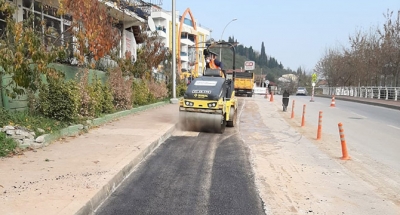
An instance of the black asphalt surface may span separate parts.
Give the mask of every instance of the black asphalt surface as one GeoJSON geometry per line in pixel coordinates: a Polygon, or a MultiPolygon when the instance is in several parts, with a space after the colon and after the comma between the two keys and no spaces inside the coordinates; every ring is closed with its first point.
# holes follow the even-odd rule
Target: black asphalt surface
{"type": "Polygon", "coordinates": [[[97,215],[114,214],[122,215],[129,214],[226,214],[232,215],[237,214],[249,214],[253,215],[264,214],[262,201],[256,190],[251,165],[249,161],[249,152],[240,138],[235,128],[227,128],[224,134],[200,133],[198,137],[180,136],[172,136],[151,154],[138,168],[96,211],[97,215]]]}

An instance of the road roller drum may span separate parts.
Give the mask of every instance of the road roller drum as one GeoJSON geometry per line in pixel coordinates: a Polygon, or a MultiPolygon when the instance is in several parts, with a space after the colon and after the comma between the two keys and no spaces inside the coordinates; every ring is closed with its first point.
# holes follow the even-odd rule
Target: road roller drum
{"type": "Polygon", "coordinates": [[[225,129],[225,125],[226,125],[225,119],[222,115],[214,114],[202,113],[192,112],[188,112],[180,111],[179,118],[182,130],[193,131],[204,132],[219,133],[223,133],[225,129]]]}

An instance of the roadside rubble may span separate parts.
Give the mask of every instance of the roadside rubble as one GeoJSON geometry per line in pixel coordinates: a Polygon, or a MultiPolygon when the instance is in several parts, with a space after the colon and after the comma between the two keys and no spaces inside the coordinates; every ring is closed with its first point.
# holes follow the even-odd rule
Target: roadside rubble
{"type": "Polygon", "coordinates": [[[12,139],[17,143],[19,148],[23,149],[28,148],[40,148],[44,146],[45,140],[45,136],[46,134],[39,136],[35,138],[36,134],[32,131],[24,127],[18,126],[13,126],[9,125],[2,128],[1,127],[1,132],[7,133],[7,137],[12,139]]]}

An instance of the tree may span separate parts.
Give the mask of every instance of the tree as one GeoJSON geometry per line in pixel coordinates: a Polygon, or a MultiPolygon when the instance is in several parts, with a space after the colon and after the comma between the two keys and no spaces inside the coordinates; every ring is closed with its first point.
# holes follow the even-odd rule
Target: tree
{"type": "Polygon", "coordinates": [[[245,56],[246,55],[245,51],[245,47],[242,45],[238,45],[236,50],[238,54],[238,55],[245,56]]]}
{"type": "Polygon", "coordinates": [[[268,61],[268,62],[267,66],[272,69],[273,68],[279,67],[279,65],[277,61],[274,57],[270,57],[268,61]]]}
{"type": "Polygon", "coordinates": [[[141,47],[138,51],[137,56],[137,60],[131,71],[131,75],[138,77],[143,77],[144,75],[149,78],[153,69],[158,67],[164,61],[168,58],[169,54],[169,50],[165,46],[165,44],[160,41],[155,34],[147,35],[146,33],[142,33],[142,37],[144,38],[144,42],[141,47]]]}
{"type": "Polygon", "coordinates": [[[399,86],[400,61],[400,9],[397,13],[397,18],[392,19],[393,11],[389,12],[389,11],[385,14],[386,22],[383,27],[383,31],[377,31],[382,41],[381,45],[383,57],[384,60],[383,65],[384,84],[386,87],[386,78],[389,74],[394,80],[394,86],[399,86]]]}
{"type": "MultiPolygon", "coordinates": [[[[236,52],[237,56],[243,56],[248,59],[244,59],[246,60],[251,60],[256,62],[256,67],[260,67],[261,70],[261,67],[264,74],[269,74],[275,78],[280,76],[284,74],[289,74],[294,72],[288,68],[289,69],[284,69],[283,64],[278,62],[274,57],[268,56],[266,55],[265,50],[264,42],[262,42],[261,51],[259,54],[256,50],[255,52],[252,47],[247,47],[241,44],[236,47],[236,52]]],[[[221,57],[223,57],[225,62],[228,62],[224,56],[221,57]]],[[[236,39],[230,37],[229,40],[234,40],[236,39]]]]}
{"type": "Polygon", "coordinates": [[[323,57],[318,63],[315,70],[328,81],[331,86],[347,86],[362,85],[366,86],[370,85],[399,86],[400,84],[400,33],[400,9],[397,13],[397,18],[393,18],[393,12],[387,12],[384,16],[386,20],[382,29],[376,28],[372,28],[367,32],[357,31],[354,35],[349,37],[350,48],[340,48],[328,49],[323,57]]]}
{"type": "Polygon", "coordinates": [[[261,66],[267,65],[267,54],[266,56],[264,42],[262,42],[261,48],[261,52],[259,57],[258,64],[261,66]]]}
{"type": "Polygon", "coordinates": [[[268,80],[272,82],[276,82],[275,77],[272,72],[268,72],[270,73],[267,73],[266,78],[266,80],[268,80]]]}
{"type": "Polygon", "coordinates": [[[248,58],[253,61],[255,61],[255,54],[253,49],[251,45],[248,49],[248,58]]]}
{"type": "Polygon", "coordinates": [[[96,61],[109,54],[111,50],[115,50],[120,40],[119,31],[115,26],[119,21],[109,15],[107,7],[104,6],[104,4],[97,0],[59,0],[60,6],[59,13],[63,15],[68,14],[72,16],[73,20],[69,29],[68,29],[76,38],[76,48],[77,50],[74,54],[81,65],[87,63],[92,67],[94,67],[94,63],[92,59],[96,61]]]}
{"type": "Polygon", "coordinates": [[[61,58],[65,55],[65,51],[63,47],[58,47],[53,44],[45,44],[43,41],[44,36],[49,33],[50,29],[46,28],[43,22],[41,23],[44,31],[38,31],[32,26],[33,16],[28,19],[21,22],[17,22],[13,19],[12,15],[16,9],[12,4],[11,6],[7,0],[0,0],[0,12],[6,16],[6,28],[0,40],[0,64],[4,71],[0,71],[0,77],[7,74],[11,79],[5,88],[8,95],[14,98],[18,95],[24,95],[27,91],[32,92],[37,91],[42,83],[41,76],[43,75],[53,77],[60,75],[56,70],[47,65],[61,58]]]}

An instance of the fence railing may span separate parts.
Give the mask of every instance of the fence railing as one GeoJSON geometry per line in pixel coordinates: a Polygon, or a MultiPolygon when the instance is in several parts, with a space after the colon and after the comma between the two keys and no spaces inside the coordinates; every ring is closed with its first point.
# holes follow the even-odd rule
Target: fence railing
{"type": "Polygon", "coordinates": [[[332,95],[345,96],[356,97],[365,98],[378,99],[391,100],[396,101],[400,100],[400,87],[322,87],[323,91],[322,94],[327,95],[332,95]]]}

